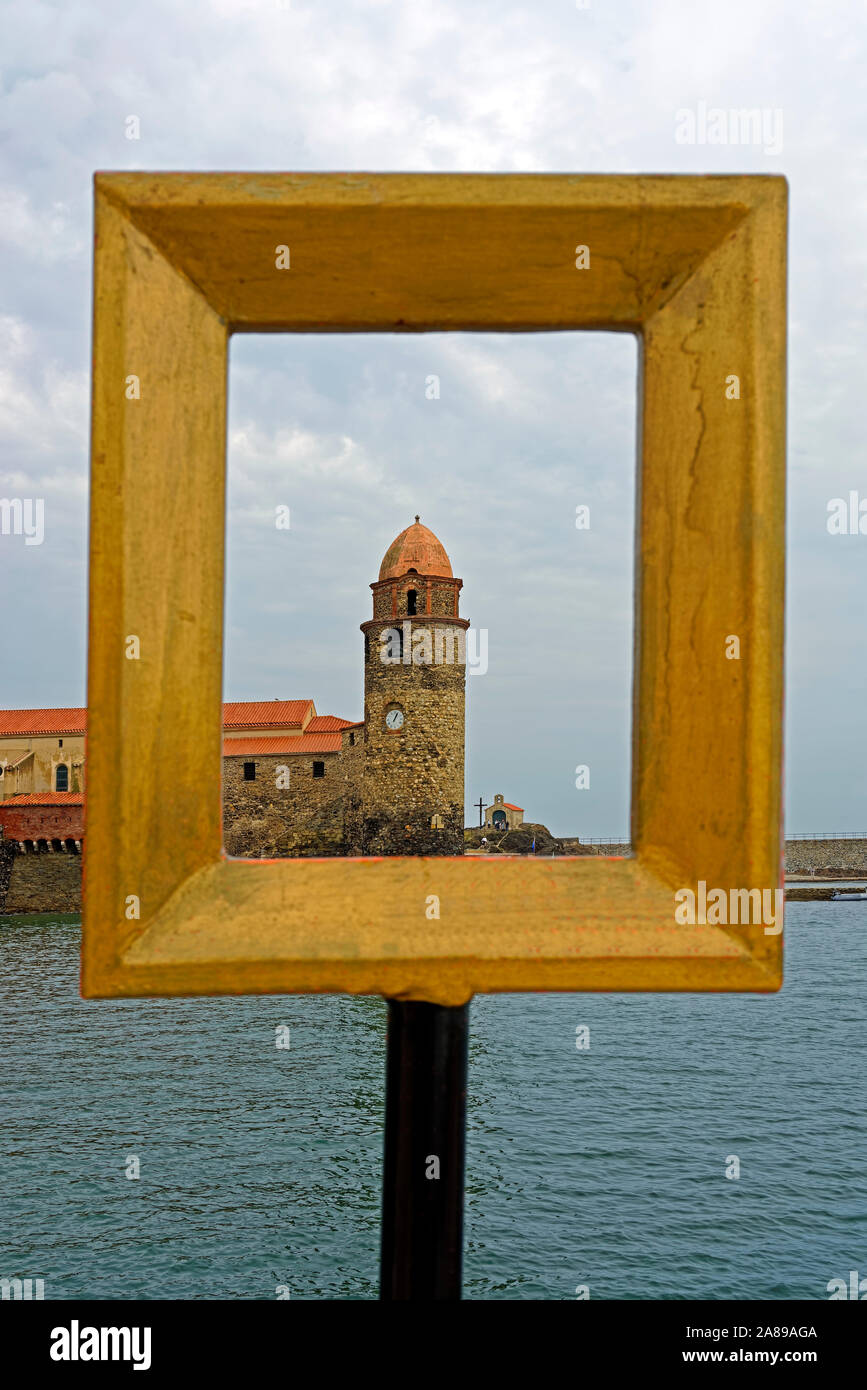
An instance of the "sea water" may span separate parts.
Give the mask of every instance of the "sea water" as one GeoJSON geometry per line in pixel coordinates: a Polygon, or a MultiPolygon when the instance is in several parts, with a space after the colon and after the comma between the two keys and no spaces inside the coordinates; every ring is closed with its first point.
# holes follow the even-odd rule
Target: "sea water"
{"type": "MultiPolygon", "coordinates": [[[[475,998],[471,1006],[464,1297],[570,1300],[586,1287],[591,1299],[826,1299],[829,1280],[867,1272],[867,1131],[864,1060],[867,989],[867,905],[855,903],[790,904],[786,918],[786,984],[779,995],[513,995],[475,998]]],[[[44,1278],[44,1298],[304,1299],[377,1297],[386,1006],[372,998],[279,996],[193,1000],[82,1001],[78,995],[79,927],[73,919],[0,918],[0,1278],[44,1278]]]]}

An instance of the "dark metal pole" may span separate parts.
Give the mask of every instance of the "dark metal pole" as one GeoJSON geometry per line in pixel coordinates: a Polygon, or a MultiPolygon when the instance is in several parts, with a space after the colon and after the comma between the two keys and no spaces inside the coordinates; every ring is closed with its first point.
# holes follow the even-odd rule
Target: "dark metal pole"
{"type": "Polygon", "coordinates": [[[385,1139],[380,1292],[380,1300],[458,1300],[461,1296],[468,1025],[470,1006],[446,1007],[425,1003],[388,1000],[385,1139]]]}

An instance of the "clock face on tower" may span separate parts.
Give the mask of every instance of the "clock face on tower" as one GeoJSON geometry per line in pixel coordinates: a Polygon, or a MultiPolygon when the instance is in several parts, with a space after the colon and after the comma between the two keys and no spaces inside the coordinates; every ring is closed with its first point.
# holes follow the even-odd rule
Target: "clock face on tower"
{"type": "Polygon", "coordinates": [[[387,711],[385,717],[385,722],[386,728],[392,731],[398,731],[403,727],[405,719],[404,710],[399,706],[391,706],[387,711]]]}

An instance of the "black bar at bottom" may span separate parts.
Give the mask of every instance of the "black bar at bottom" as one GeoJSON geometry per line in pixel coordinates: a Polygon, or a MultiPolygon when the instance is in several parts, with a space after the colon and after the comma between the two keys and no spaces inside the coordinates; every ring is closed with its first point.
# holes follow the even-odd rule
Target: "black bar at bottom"
{"type": "Polygon", "coordinates": [[[386,1101],[380,1299],[433,1301],[461,1299],[467,1063],[469,1006],[445,1007],[426,1003],[389,1000],[386,1072],[386,1101]]]}

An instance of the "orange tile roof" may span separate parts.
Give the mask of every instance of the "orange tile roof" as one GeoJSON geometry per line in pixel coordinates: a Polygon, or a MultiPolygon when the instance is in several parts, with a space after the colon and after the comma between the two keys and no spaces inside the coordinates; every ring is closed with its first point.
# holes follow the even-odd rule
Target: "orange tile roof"
{"type": "Polygon", "coordinates": [[[306,727],[305,733],[332,732],[350,728],[360,727],[363,721],[350,721],[337,716],[329,715],[323,715],[312,718],[306,727]]]}
{"type": "Polygon", "coordinates": [[[342,741],[340,732],[305,734],[300,736],[268,737],[258,738],[254,737],[227,739],[223,740],[223,755],[228,757],[258,755],[305,755],[340,752],[342,741]]]}
{"type": "Polygon", "coordinates": [[[525,809],[511,803],[501,803],[505,808],[524,812],[522,811],[525,809]]]}
{"type": "MultiPolygon", "coordinates": [[[[309,700],[229,702],[223,704],[223,721],[225,729],[260,728],[303,728],[315,709],[313,701],[309,700]]],[[[26,736],[54,734],[85,734],[87,715],[86,708],[72,708],[10,709],[0,710],[0,736],[26,736]]]]}
{"type": "Polygon", "coordinates": [[[0,814],[4,808],[11,807],[45,805],[82,805],[84,801],[83,794],[78,792],[49,792],[22,794],[15,794],[0,803],[0,814]]]}
{"type": "Polygon", "coordinates": [[[0,735],[64,734],[84,734],[86,727],[86,709],[78,707],[54,709],[26,709],[0,710],[0,735]]]}
{"type": "Polygon", "coordinates": [[[285,701],[277,700],[258,702],[229,702],[223,704],[223,725],[225,729],[242,728],[289,727],[303,727],[307,718],[314,713],[314,703],[310,699],[285,701]]]}

